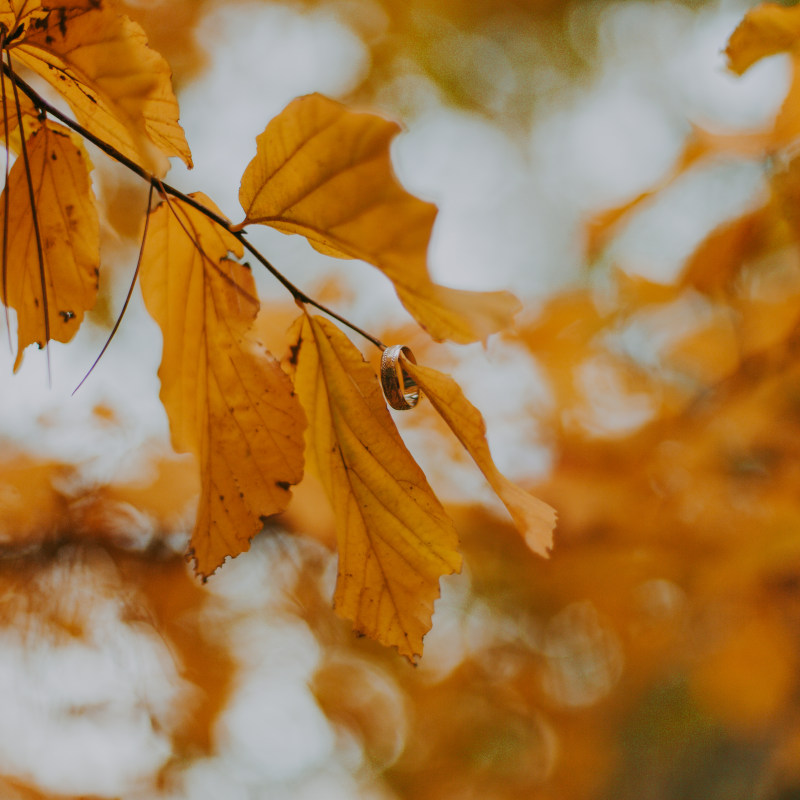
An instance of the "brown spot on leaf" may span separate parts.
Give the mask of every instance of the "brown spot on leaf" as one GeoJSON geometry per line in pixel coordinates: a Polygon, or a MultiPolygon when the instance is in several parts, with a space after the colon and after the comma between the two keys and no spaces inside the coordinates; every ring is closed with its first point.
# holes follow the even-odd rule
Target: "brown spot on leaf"
{"type": "Polygon", "coordinates": [[[294,345],[290,345],[290,351],[289,362],[292,366],[296,366],[298,361],[299,353],[303,340],[301,336],[294,345]]]}

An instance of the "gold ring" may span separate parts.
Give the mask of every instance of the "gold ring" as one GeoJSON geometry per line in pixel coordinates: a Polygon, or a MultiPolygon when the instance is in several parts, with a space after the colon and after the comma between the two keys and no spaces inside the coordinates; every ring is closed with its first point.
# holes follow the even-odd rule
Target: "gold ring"
{"type": "Polygon", "coordinates": [[[381,384],[386,400],[391,407],[397,410],[407,410],[414,407],[419,402],[420,390],[413,378],[404,370],[399,362],[399,357],[401,353],[411,362],[416,364],[416,359],[408,347],[400,345],[396,345],[386,348],[383,352],[381,360],[381,384]]]}

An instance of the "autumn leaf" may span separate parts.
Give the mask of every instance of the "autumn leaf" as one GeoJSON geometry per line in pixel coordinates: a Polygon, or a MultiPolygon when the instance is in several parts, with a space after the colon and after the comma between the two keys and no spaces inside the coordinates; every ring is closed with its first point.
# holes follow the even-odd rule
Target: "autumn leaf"
{"type": "Polygon", "coordinates": [[[253,223],[266,224],[285,233],[302,233],[319,252],[342,258],[357,258],[376,266],[393,281],[399,298],[418,322],[435,339],[465,343],[486,339],[490,334],[507,326],[520,304],[508,292],[473,292],[443,287],[432,282],[427,270],[427,251],[437,208],[407,193],[394,176],[390,155],[390,143],[400,130],[398,125],[373,114],[353,112],[318,93],[295,99],[257,138],[257,154],[244,172],[239,198],[247,216],[238,228],[253,223]]]}
{"type": "Polygon", "coordinates": [[[42,5],[41,0],[0,0],[0,30],[4,30],[6,37],[18,31],[20,35],[35,21],[43,19],[47,14],[47,10],[42,5]]]}
{"type": "Polygon", "coordinates": [[[295,387],[310,422],[306,438],[308,464],[319,476],[331,501],[336,517],[339,563],[334,606],[340,615],[353,621],[354,629],[396,649],[411,660],[422,654],[422,638],[430,628],[434,601],[439,595],[439,576],[461,570],[455,530],[418,465],[405,447],[387,409],[374,373],[351,342],[331,323],[321,318],[305,316],[298,321],[293,351],[295,387]]]}
{"type": "MultiPolygon", "coordinates": [[[[260,306],[250,268],[228,258],[229,252],[240,258],[243,248],[235,238],[188,204],[173,199],[152,212],[142,260],[140,280],[145,303],[165,337],[160,370],[161,398],[169,418],[173,445],[177,451],[195,453],[201,468],[201,500],[190,546],[197,572],[205,578],[228,557],[248,549],[250,539],[262,528],[263,518],[283,510],[290,500],[290,487],[302,479],[304,414],[279,363],[254,341],[248,333],[260,306]]],[[[209,199],[199,193],[192,198],[218,213],[209,199]]]]}
{"type": "Polygon", "coordinates": [[[14,369],[19,369],[25,347],[32,343],[44,346],[48,339],[67,342],[75,335],[86,311],[94,305],[98,288],[99,246],[99,223],[89,176],[91,164],[81,144],[76,144],[68,130],[49,121],[26,142],[32,182],[29,190],[24,158],[18,157],[10,171],[6,188],[0,200],[0,208],[8,208],[8,238],[4,246],[7,257],[2,294],[4,303],[17,310],[18,332],[18,350],[14,369]],[[41,247],[41,263],[30,197],[32,192],[41,247]]]}
{"type": "Polygon", "coordinates": [[[796,53],[800,44],[800,6],[787,7],[772,3],[764,3],[750,10],[731,36],[725,51],[730,69],[740,75],[761,59],[778,53],[791,51],[796,53]]]}
{"type": "Polygon", "coordinates": [[[88,130],[129,158],[160,175],[164,174],[168,167],[163,156],[178,156],[191,168],[191,155],[178,119],[179,109],[172,90],[169,66],[159,54],[148,47],[145,34],[139,25],[109,7],[89,2],[73,2],[51,7],[43,18],[37,18],[20,37],[11,41],[7,47],[18,60],[52,84],[69,103],[79,122],[88,130]]]}
{"type": "Polygon", "coordinates": [[[19,94],[17,104],[13,89],[13,85],[4,75],[0,77],[0,111],[4,112],[4,122],[0,123],[0,142],[7,143],[8,148],[12,153],[19,154],[21,150],[21,137],[19,131],[19,118],[21,117],[26,139],[42,127],[43,121],[32,101],[24,94],[19,94]]]}
{"type": "Polygon", "coordinates": [[[466,398],[457,383],[450,377],[431,368],[411,363],[405,356],[400,356],[402,367],[416,382],[435,409],[465,447],[487,479],[490,485],[508,510],[516,526],[531,550],[546,557],[552,545],[552,533],[556,520],[555,510],[506,478],[497,468],[492,458],[486,439],[486,428],[481,414],[466,398]]]}

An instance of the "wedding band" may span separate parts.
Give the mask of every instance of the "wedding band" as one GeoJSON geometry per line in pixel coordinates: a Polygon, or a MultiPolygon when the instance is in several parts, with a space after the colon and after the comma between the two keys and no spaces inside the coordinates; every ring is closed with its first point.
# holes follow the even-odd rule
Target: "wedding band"
{"type": "Polygon", "coordinates": [[[411,362],[416,364],[416,359],[408,347],[400,345],[394,345],[385,349],[382,354],[380,371],[381,375],[381,383],[385,398],[390,406],[397,410],[407,410],[414,407],[419,402],[420,390],[416,383],[401,366],[399,359],[401,353],[411,362]]]}

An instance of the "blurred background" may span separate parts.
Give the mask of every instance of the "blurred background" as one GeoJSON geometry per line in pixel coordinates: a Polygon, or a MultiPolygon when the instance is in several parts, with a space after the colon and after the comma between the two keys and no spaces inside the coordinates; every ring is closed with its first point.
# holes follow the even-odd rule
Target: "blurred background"
{"type": "MultiPolygon", "coordinates": [[[[480,345],[455,348],[426,342],[375,268],[320,256],[302,239],[263,229],[248,235],[291,280],[389,343],[405,343],[421,361],[453,374],[485,416],[497,466],[559,510],[556,546],[548,562],[531,555],[465,454],[425,406],[396,418],[406,440],[456,521],[466,558],[462,575],[446,577],[419,667],[354,634],[330,609],[336,566],[330,513],[318,488],[306,480],[287,513],[271,520],[250,549],[200,586],[183,560],[198,492],[194,464],[172,453],[157,378],[161,335],[135,295],[119,333],[90,379],[72,396],[119,313],[135,264],[147,194],[140,184],[93,151],[95,188],[104,215],[102,297],[73,344],[52,346],[52,387],[43,355],[31,351],[12,378],[13,355],[0,348],[6,385],[0,400],[0,797],[198,800],[446,800],[548,798],[561,800],[800,799],[800,249],[800,166],[794,162],[800,121],[796,55],[784,53],[759,61],[739,78],[726,68],[725,43],[752,4],[741,0],[323,0],[313,1],[129,0],[120,4],[170,63],[196,168],[174,167],[167,180],[185,191],[203,190],[237,223],[239,179],[267,122],[297,95],[317,91],[404,122],[392,154],[406,188],[440,207],[429,256],[435,279],[458,288],[512,289],[525,303],[514,329],[480,345]]],[[[296,309],[280,287],[261,274],[260,336],[278,356],[296,309]]]]}

